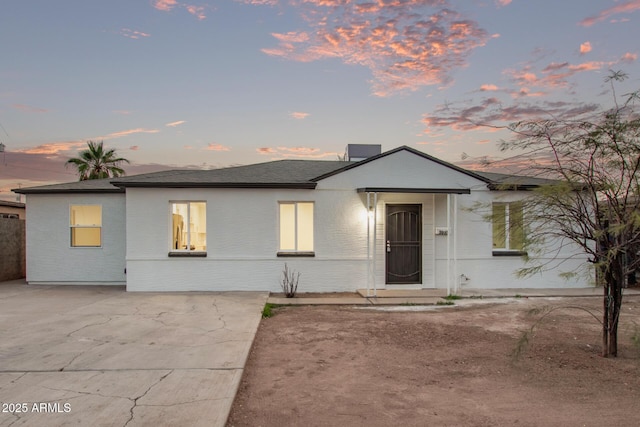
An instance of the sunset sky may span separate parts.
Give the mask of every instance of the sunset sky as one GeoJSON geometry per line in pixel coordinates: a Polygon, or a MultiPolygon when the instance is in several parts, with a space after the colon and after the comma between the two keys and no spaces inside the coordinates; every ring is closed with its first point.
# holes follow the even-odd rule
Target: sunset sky
{"type": "Polygon", "coordinates": [[[496,160],[511,155],[498,152],[498,142],[510,135],[493,127],[537,117],[572,118],[613,104],[605,79],[611,69],[625,71],[630,77],[615,89],[621,95],[640,88],[640,0],[625,1],[603,0],[236,0],[201,1],[153,0],[4,0],[0,5],[0,141],[7,147],[0,155],[0,199],[16,200],[11,188],[77,180],[75,172],[63,165],[91,140],[102,140],[132,162],[125,168],[129,175],[172,167],[211,168],[289,158],[335,160],[348,143],[382,144],[383,151],[405,144],[450,162],[470,167],[483,157],[496,160]]]}

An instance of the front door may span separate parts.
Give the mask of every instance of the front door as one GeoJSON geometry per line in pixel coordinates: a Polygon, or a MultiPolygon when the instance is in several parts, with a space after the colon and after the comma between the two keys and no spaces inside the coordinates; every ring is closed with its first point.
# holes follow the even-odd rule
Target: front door
{"type": "Polygon", "coordinates": [[[416,204],[386,205],[386,284],[422,284],[421,262],[422,258],[421,235],[421,205],[416,204]]]}

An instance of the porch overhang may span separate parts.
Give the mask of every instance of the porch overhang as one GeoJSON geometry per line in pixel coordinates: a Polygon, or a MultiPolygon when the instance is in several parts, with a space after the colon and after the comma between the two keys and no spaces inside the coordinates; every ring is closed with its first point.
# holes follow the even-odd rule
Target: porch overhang
{"type": "Polygon", "coordinates": [[[470,194],[470,189],[466,188],[418,188],[374,187],[365,187],[361,188],[357,188],[357,193],[412,193],[435,194],[470,194]]]}
{"type": "MultiPolygon", "coordinates": [[[[378,258],[376,249],[378,245],[378,207],[379,196],[384,193],[409,194],[432,194],[435,204],[435,194],[446,195],[446,226],[440,225],[447,232],[435,234],[446,236],[446,294],[458,294],[460,287],[457,265],[458,251],[458,238],[457,234],[458,222],[458,195],[468,195],[472,192],[470,188],[427,188],[405,187],[362,187],[355,190],[366,195],[364,202],[369,218],[367,225],[367,296],[377,296],[377,290],[376,275],[378,271],[376,264],[378,258]]],[[[435,258],[433,258],[433,278],[435,287],[435,258]]],[[[433,225],[435,232],[435,208],[434,204],[433,225]]],[[[382,210],[386,209],[383,202],[382,210]]],[[[388,245],[386,252],[390,252],[388,245]]],[[[424,280],[419,283],[424,284],[424,280]]]]}

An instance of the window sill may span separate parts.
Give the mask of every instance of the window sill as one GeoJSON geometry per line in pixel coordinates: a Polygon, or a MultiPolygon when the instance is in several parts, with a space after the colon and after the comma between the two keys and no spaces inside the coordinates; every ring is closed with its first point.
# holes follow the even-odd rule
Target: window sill
{"type": "Polygon", "coordinates": [[[194,258],[198,258],[207,257],[207,252],[190,252],[184,251],[186,252],[169,252],[168,255],[170,257],[181,257],[194,258]]]}
{"type": "Polygon", "coordinates": [[[506,257],[516,257],[527,256],[527,251],[512,250],[493,250],[492,254],[493,256],[506,257]]]}
{"type": "Polygon", "coordinates": [[[277,253],[277,257],[315,257],[315,252],[311,251],[309,252],[279,252],[277,253]]]}

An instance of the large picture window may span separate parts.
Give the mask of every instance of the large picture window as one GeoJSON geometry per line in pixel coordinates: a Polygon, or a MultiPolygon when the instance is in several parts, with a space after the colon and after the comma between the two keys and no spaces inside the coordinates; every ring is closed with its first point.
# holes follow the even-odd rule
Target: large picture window
{"type": "Polygon", "coordinates": [[[102,215],[102,206],[98,205],[70,205],[70,243],[71,247],[101,247],[102,215]]]}
{"type": "Polygon", "coordinates": [[[280,238],[279,251],[285,253],[312,253],[314,250],[314,204],[311,202],[281,202],[279,206],[280,222],[280,238]]]}
{"type": "Polygon", "coordinates": [[[171,239],[171,251],[194,252],[203,252],[207,250],[206,233],[206,202],[171,202],[171,228],[172,232],[171,239]]]}
{"type": "Polygon", "coordinates": [[[521,202],[514,202],[510,203],[497,203],[493,204],[492,220],[493,230],[493,250],[518,251],[522,251],[524,247],[525,234],[523,220],[523,206],[521,202]]]}

